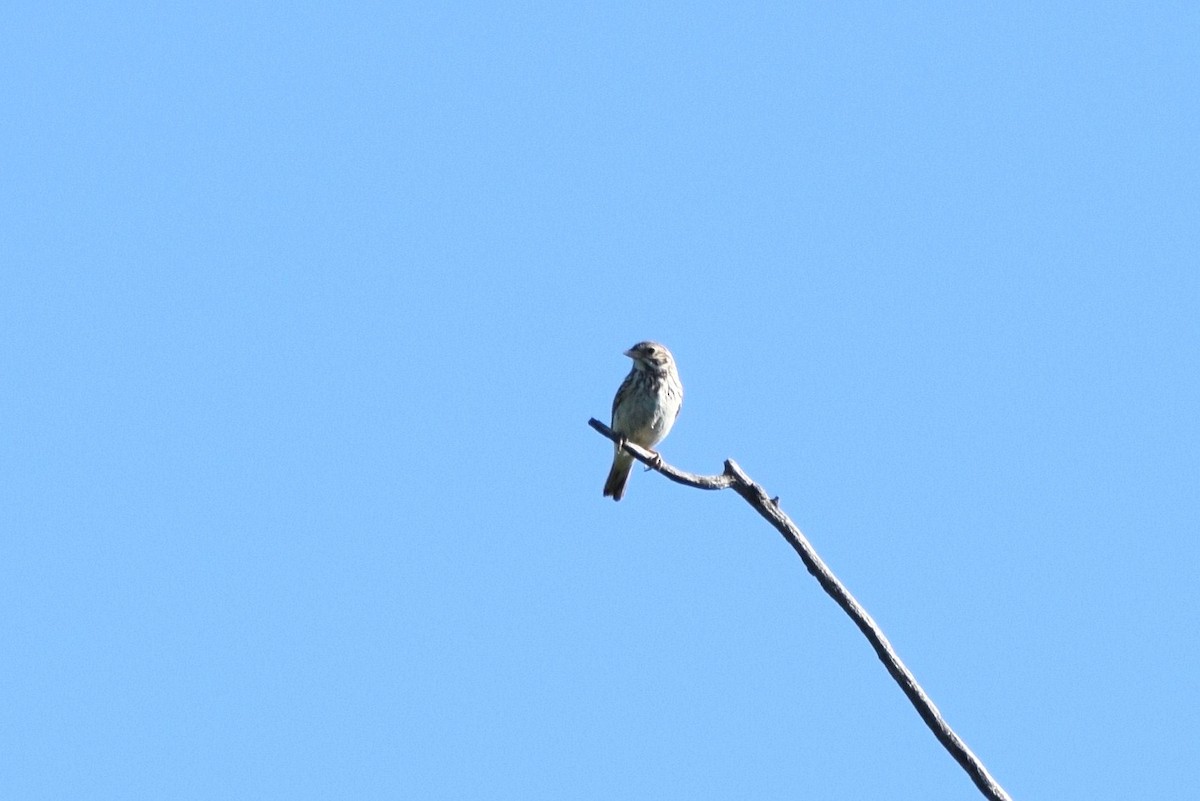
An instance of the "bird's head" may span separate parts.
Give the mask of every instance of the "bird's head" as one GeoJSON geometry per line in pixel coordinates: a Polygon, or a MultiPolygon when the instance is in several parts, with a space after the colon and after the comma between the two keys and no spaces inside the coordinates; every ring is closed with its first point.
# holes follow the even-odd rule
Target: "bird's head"
{"type": "Polygon", "coordinates": [[[655,373],[665,373],[673,366],[673,357],[669,350],[664,346],[655,342],[645,341],[637,344],[625,351],[624,355],[632,359],[636,369],[646,370],[655,373]]]}

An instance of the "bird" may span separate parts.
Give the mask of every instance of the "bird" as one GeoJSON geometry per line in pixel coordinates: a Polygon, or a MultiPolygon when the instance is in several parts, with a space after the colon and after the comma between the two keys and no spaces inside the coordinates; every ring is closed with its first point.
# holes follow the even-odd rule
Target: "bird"
{"type": "MultiPolygon", "coordinates": [[[[642,341],[625,351],[624,355],[633,360],[633,367],[618,389],[612,405],[611,429],[626,440],[650,450],[665,438],[674,424],[682,406],[683,389],[673,356],[665,346],[655,342],[642,341]]],[[[622,498],[635,460],[616,443],[613,462],[604,487],[604,496],[619,502],[622,498]]]]}

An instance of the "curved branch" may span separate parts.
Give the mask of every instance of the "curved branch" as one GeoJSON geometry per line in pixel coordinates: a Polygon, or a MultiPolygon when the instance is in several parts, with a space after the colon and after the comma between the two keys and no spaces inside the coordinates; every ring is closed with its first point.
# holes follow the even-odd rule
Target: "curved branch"
{"type": "Polygon", "coordinates": [[[850,617],[866,638],[891,676],[895,680],[936,738],[967,773],[983,795],[993,801],[1011,801],[1010,795],[994,780],[983,764],[945,721],[937,708],[899,657],[877,624],[822,560],[799,529],[779,507],[778,498],[770,498],[762,486],[753,481],[733,460],[726,460],[723,473],[715,476],[701,476],[681,471],[665,463],[658,454],[628,442],[593,417],[588,424],[641,462],[677,483],[708,490],[731,488],[779,531],[798,554],[807,568],[826,592],[850,617]]]}
{"type": "Polygon", "coordinates": [[[703,476],[682,471],[664,462],[660,455],[626,440],[606,425],[594,418],[590,418],[589,425],[603,435],[611,440],[636,459],[649,467],[659,472],[674,482],[703,490],[719,490],[729,488],[733,482],[733,476],[726,474],[711,476],[703,476]]]}

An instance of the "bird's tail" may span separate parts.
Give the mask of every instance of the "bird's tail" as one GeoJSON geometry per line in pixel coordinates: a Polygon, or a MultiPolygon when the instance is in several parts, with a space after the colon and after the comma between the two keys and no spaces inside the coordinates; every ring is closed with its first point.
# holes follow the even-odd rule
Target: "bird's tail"
{"type": "Polygon", "coordinates": [[[611,496],[615,501],[619,501],[623,497],[626,485],[631,473],[633,465],[633,457],[623,452],[618,452],[615,456],[610,472],[606,480],[603,493],[605,497],[611,496]]]}

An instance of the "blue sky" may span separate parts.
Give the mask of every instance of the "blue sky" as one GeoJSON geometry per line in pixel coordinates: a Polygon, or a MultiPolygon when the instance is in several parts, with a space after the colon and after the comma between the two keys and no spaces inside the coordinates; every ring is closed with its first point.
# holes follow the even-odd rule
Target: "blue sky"
{"type": "Polygon", "coordinates": [[[674,350],[688,394],[663,455],[682,469],[715,473],[730,456],[769,490],[880,624],[946,717],[1015,798],[1174,798],[1193,788],[1200,714],[1200,422],[1200,15],[1193,4],[921,3],[892,8],[830,4],[226,4],[9,4],[0,15],[0,205],[0,407],[4,420],[0,466],[0,786],[16,799],[409,798],[413,799],[978,798],[974,787],[929,734],[850,622],[823,594],[782,539],[731,493],[700,493],[636,472],[620,505],[600,497],[611,451],[585,420],[606,417],[632,343],[653,337],[674,350]]]}

